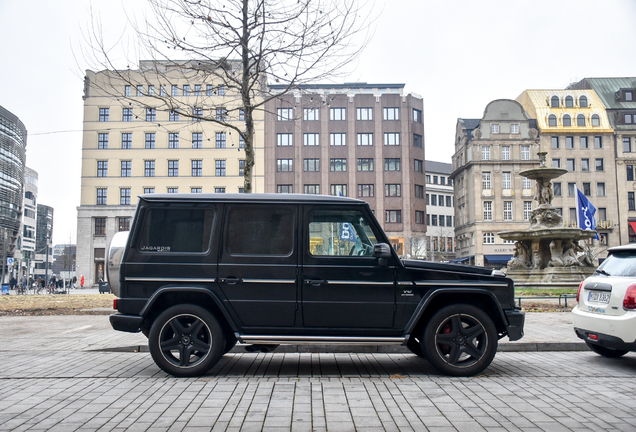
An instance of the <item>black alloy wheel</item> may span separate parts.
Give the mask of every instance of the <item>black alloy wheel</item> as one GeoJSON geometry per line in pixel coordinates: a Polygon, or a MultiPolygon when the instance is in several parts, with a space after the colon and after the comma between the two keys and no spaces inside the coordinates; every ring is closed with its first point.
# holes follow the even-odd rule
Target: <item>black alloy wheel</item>
{"type": "Polygon", "coordinates": [[[444,307],[434,314],[424,331],[424,340],[423,347],[427,360],[437,369],[444,374],[452,376],[470,376],[480,373],[488,367],[494,358],[498,344],[497,331],[491,318],[482,310],[474,306],[466,304],[455,304],[444,307]]]}
{"type": "Polygon", "coordinates": [[[174,306],[161,313],[153,323],[149,336],[149,349],[156,364],[163,370],[172,375],[180,377],[200,376],[213,367],[224,353],[226,346],[225,336],[216,318],[205,309],[199,306],[188,304],[174,306]]]}

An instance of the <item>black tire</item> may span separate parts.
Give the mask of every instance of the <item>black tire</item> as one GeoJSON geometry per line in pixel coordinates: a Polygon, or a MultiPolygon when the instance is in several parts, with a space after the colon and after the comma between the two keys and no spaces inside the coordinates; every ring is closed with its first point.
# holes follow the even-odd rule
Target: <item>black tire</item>
{"type": "Polygon", "coordinates": [[[629,351],[617,349],[614,349],[591,343],[586,341],[586,343],[590,350],[602,356],[609,358],[618,358],[623,356],[629,352],[629,351]]]}
{"type": "Polygon", "coordinates": [[[498,341],[496,328],[491,318],[482,310],[474,306],[466,304],[454,304],[442,308],[432,316],[425,329],[423,347],[427,359],[438,371],[451,376],[470,376],[480,373],[488,367],[494,358],[497,349],[498,341]]]}
{"type": "Polygon", "coordinates": [[[170,374],[179,377],[201,376],[215,365],[223,354],[226,346],[225,336],[220,325],[215,317],[207,310],[199,306],[188,304],[183,304],[171,307],[160,314],[154,321],[150,330],[149,339],[149,349],[154,361],[161,369],[170,374]]]}

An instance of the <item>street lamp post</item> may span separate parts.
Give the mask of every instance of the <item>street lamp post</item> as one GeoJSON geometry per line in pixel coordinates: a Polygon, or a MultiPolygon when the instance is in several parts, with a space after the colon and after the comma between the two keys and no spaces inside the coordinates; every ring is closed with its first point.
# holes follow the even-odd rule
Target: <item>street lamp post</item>
{"type": "Polygon", "coordinates": [[[45,251],[46,255],[45,274],[45,286],[49,287],[48,286],[49,282],[48,276],[49,264],[49,243],[50,239],[48,235],[47,234],[46,241],[46,247],[45,251]]]}

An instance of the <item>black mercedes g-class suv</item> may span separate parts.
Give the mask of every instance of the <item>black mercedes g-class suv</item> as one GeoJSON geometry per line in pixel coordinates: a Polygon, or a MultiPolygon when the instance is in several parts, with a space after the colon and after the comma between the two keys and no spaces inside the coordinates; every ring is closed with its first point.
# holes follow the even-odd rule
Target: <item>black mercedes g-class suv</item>
{"type": "Polygon", "coordinates": [[[212,368],[237,342],[258,345],[327,343],[332,344],[405,345],[415,354],[425,358],[442,373],[455,376],[470,376],[481,372],[493,361],[499,338],[519,339],[523,336],[524,313],[515,307],[513,282],[500,272],[478,267],[399,259],[366,202],[350,198],[316,195],[280,194],[142,194],[130,232],[116,234],[108,250],[108,280],[117,297],[110,321],[115,330],[145,333],[151,354],[158,367],[175,376],[198,376],[212,368]]]}

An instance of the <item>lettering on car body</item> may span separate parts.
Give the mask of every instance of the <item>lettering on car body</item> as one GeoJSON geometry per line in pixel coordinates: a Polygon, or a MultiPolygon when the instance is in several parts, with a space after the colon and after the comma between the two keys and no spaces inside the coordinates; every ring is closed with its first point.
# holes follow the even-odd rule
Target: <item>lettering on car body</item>
{"type": "Polygon", "coordinates": [[[605,309],[594,306],[588,306],[588,310],[591,312],[602,314],[604,314],[606,313],[605,309]]]}

